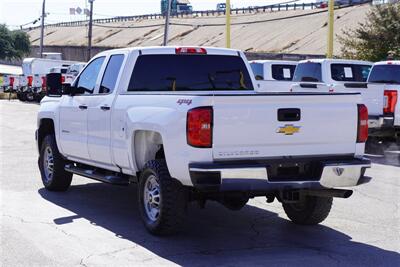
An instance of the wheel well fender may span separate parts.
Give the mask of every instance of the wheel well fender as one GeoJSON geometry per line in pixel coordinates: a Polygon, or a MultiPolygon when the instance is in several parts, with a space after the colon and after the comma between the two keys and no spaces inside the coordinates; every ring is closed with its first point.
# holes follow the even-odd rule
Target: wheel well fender
{"type": "Polygon", "coordinates": [[[165,157],[162,137],[160,133],[154,131],[142,130],[136,130],[133,136],[133,142],[132,153],[134,160],[133,164],[136,166],[136,170],[140,172],[148,161],[156,159],[165,159],[165,157]]]}
{"type": "Polygon", "coordinates": [[[51,134],[55,134],[54,123],[52,119],[41,119],[40,122],[38,130],[38,149],[40,150],[43,140],[45,136],[51,134]]]}

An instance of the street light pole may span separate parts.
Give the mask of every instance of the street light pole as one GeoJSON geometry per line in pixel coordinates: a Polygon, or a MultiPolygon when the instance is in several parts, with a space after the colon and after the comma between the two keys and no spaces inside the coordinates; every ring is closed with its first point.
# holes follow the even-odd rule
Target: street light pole
{"type": "Polygon", "coordinates": [[[329,16],[328,25],[328,29],[327,48],[327,58],[331,58],[333,57],[334,37],[334,0],[329,0],[329,8],[328,12],[329,16]]]}
{"type": "Polygon", "coordinates": [[[44,28],[45,12],[45,0],[43,0],[42,9],[41,23],[41,27],[40,44],[40,55],[41,59],[43,57],[44,43],[44,28]]]}
{"type": "Polygon", "coordinates": [[[92,41],[92,37],[93,15],[93,4],[94,0],[89,0],[90,6],[90,16],[89,21],[88,38],[88,55],[87,60],[89,61],[91,59],[92,41]]]}
{"type": "Polygon", "coordinates": [[[165,26],[164,35],[163,46],[167,46],[168,45],[169,29],[169,23],[171,10],[172,0],[167,0],[168,4],[166,16],[165,26]]]}
{"type": "Polygon", "coordinates": [[[225,10],[226,14],[226,47],[229,48],[231,47],[231,11],[230,0],[226,0],[226,6],[225,10]]]}

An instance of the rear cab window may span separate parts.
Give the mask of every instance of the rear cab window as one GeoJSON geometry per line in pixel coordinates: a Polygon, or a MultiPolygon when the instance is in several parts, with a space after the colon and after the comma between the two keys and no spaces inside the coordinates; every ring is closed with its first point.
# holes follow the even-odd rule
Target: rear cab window
{"type": "Polygon", "coordinates": [[[137,91],[233,91],[238,91],[253,90],[253,84],[246,66],[242,58],[238,56],[212,55],[166,55],[155,54],[151,55],[143,55],[139,56],[135,65],[128,88],[128,92],[137,91]]]}
{"type": "Polygon", "coordinates": [[[321,65],[320,63],[310,62],[304,62],[306,63],[302,63],[298,64],[294,73],[293,81],[298,82],[322,82],[322,74],[321,65]]]}
{"type": "Polygon", "coordinates": [[[283,81],[292,81],[296,67],[296,65],[280,64],[273,64],[271,67],[272,73],[272,77],[274,80],[283,81]]]}
{"type": "Polygon", "coordinates": [[[372,69],[369,77],[368,82],[373,83],[377,83],[396,84],[400,84],[400,65],[391,65],[387,64],[389,65],[375,65],[372,69]]]}
{"type": "Polygon", "coordinates": [[[370,65],[352,64],[343,64],[339,63],[341,64],[331,64],[330,68],[331,70],[331,77],[334,81],[353,82],[366,82],[368,78],[368,76],[370,72],[371,67],[370,65]]]}

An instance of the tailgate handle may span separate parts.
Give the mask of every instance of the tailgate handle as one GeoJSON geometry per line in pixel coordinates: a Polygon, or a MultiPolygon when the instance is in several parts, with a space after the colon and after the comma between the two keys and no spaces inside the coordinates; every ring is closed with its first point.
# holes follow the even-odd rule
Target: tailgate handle
{"type": "Polygon", "coordinates": [[[301,113],[300,109],[296,108],[287,108],[283,109],[278,109],[278,121],[300,121],[301,117],[301,113]]]}

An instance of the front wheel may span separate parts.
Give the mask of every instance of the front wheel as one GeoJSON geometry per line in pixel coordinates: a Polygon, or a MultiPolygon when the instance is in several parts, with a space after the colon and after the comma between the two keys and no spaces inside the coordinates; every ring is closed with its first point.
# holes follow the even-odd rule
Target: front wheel
{"type": "Polygon", "coordinates": [[[173,234],[179,231],[184,218],[184,213],[186,205],[186,199],[183,186],[176,180],[171,178],[164,160],[152,160],[147,163],[141,175],[138,188],[139,206],[140,213],[145,226],[149,232],[155,235],[168,235],[173,234]]]}
{"type": "Polygon", "coordinates": [[[65,161],[59,152],[56,144],[55,135],[47,135],[43,140],[40,151],[39,162],[39,167],[41,175],[42,181],[46,189],[50,191],[66,191],[69,187],[71,183],[72,179],[72,173],[65,171],[65,161]]]}
{"type": "Polygon", "coordinates": [[[294,203],[282,203],[283,207],[286,214],[292,222],[302,225],[315,225],[320,223],[326,219],[329,214],[333,202],[333,198],[331,197],[306,196],[298,202],[294,203]]]}

